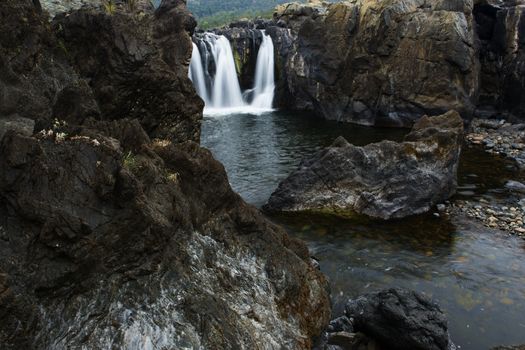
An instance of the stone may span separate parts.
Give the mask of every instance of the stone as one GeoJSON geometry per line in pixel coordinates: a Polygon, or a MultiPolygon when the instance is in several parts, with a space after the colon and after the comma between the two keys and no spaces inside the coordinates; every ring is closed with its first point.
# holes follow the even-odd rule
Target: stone
{"type": "Polygon", "coordinates": [[[35,121],[31,119],[17,116],[12,116],[10,117],[0,118],[0,142],[4,136],[8,131],[12,131],[19,134],[26,136],[31,136],[33,133],[35,125],[35,121]]]}
{"type": "Polygon", "coordinates": [[[396,288],[368,294],[349,301],[346,305],[345,312],[347,316],[353,318],[355,329],[361,332],[385,345],[390,349],[445,350],[451,349],[453,345],[450,339],[446,317],[438,305],[434,303],[426,296],[420,293],[396,288]]]}
{"type": "Polygon", "coordinates": [[[505,188],[509,190],[514,192],[525,193],[525,184],[522,183],[517,181],[511,180],[510,180],[505,183],[505,188]]]}
{"type": "Polygon", "coordinates": [[[287,235],[284,229],[272,223],[231,189],[224,167],[198,144],[203,104],[187,78],[192,32],[196,23],[181,0],[163,1],[156,12],[129,13],[120,7],[112,16],[91,7],[57,15],[51,25],[38,0],[0,0],[0,128],[6,132],[0,139],[0,342],[2,349],[67,349],[82,346],[89,349],[112,348],[206,348],[213,349],[282,347],[293,349],[310,348],[329,322],[330,304],[327,279],[313,266],[306,244],[287,235]]]}
{"type": "Polygon", "coordinates": [[[372,217],[384,219],[400,218],[428,211],[435,205],[446,200],[454,194],[457,186],[457,169],[462,140],[463,121],[457,112],[452,111],[441,116],[420,118],[403,143],[386,141],[361,147],[352,146],[341,136],[329,147],[302,161],[298,169],[280,183],[276,191],[270,197],[264,209],[271,212],[284,212],[313,211],[343,215],[364,214],[372,217]]]}

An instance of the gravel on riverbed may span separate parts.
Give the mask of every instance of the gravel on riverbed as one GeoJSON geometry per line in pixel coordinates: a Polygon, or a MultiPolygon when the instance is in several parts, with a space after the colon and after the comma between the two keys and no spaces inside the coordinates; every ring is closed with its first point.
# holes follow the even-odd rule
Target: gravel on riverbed
{"type": "Polygon", "coordinates": [[[473,119],[471,126],[471,130],[466,136],[467,143],[478,145],[482,145],[485,150],[489,153],[506,157],[514,160],[521,170],[525,170],[525,123],[517,124],[512,124],[502,120],[491,120],[473,119]]]}
{"type": "Polygon", "coordinates": [[[525,238],[525,184],[521,182],[525,168],[525,124],[512,124],[502,120],[491,120],[473,119],[470,130],[466,137],[467,144],[481,146],[488,153],[513,160],[517,166],[516,178],[506,181],[504,190],[508,194],[502,198],[497,199],[473,197],[465,200],[459,199],[438,206],[439,215],[464,215],[468,218],[482,222],[486,227],[497,229],[520,236],[525,238]]]}

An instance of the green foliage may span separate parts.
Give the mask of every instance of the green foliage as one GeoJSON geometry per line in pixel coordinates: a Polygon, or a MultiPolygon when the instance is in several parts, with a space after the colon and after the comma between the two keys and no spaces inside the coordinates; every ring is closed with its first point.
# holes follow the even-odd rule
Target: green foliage
{"type": "Polygon", "coordinates": [[[273,10],[277,5],[288,2],[292,0],[188,0],[188,6],[189,8],[198,19],[203,19],[208,17],[223,16],[226,14],[230,15],[235,14],[237,17],[243,13],[273,10]]]}
{"type": "Polygon", "coordinates": [[[229,11],[216,13],[215,15],[199,18],[198,21],[199,28],[204,29],[217,28],[228,24],[242,18],[264,18],[268,19],[272,17],[273,9],[268,10],[254,11],[251,10],[243,12],[229,11]]]}
{"type": "Polygon", "coordinates": [[[127,169],[133,173],[139,168],[138,162],[135,156],[130,150],[124,157],[123,160],[123,166],[127,169]]]}

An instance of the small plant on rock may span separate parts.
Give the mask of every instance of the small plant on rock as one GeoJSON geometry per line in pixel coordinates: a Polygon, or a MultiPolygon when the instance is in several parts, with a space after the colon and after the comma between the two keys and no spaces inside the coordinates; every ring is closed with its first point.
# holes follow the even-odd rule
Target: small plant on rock
{"type": "Polygon", "coordinates": [[[137,7],[137,0],[126,0],[126,5],[128,12],[130,12],[132,13],[136,11],[137,7]]]}
{"type": "Polygon", "coordinates": [[[102,2],[103,7],[107,14],[112,15],[115,13],[116,9],[116,5],[114,1],[115,0],[101,0],[102,2]]]}

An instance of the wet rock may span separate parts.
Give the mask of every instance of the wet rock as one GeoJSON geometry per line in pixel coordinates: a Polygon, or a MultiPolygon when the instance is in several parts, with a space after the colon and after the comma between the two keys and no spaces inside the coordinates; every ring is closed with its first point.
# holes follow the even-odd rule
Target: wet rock
{"type": "Polygon", "coordinates": [[[522,183],[517,181],[509,180],[505,185],[505,186],[508,190],[515,191],[523,193],[525,193],[525,184],[522,183]]]}
{"type": "Polygon", "coordinates": [[[349,301],[346,306],[346,316],[354,319],[354,328],[379,341],[390,349],[446,350],[453,348],[449,337],[447,321],[445,316],[438,305],[432,302],[428,297],[416,292],[399,289],[391,289],[368,294],[349,301]]]}
{"type": "Polygon", "coordinates": [[[457,169],[462,140],[463,123],[458,113],[453,111],[436,117],[424,117],[418,121],[403,143],[386,141],[361,147],[353,146],[340,137],[329,147],[318,152],[308,159],[304,160],[296,171],[283,181],[272,195],[264,208],[269,211],[315,211],[348,215],[356,213],[384,219],[399,218],[428,211],[433,206],[444,201],[454,194],[457,184],[457,169]]]}

